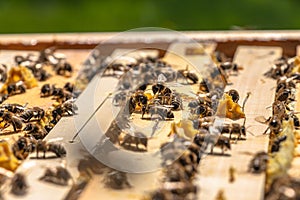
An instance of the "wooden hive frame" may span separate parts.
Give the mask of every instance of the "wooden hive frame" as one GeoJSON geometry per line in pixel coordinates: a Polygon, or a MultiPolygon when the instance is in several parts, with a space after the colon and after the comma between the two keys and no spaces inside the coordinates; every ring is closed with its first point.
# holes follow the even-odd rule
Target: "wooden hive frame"
{"type": "MultiPolygon", "coordinates": [[[[283,55],[290,56],[295,56],[297,53],[297,47],[300,41],[296,39],[300,37],[300,31],[280,31],[270,32],[266,31],[246,32],[229,32],[187,32],[186,34],[191,37],[200,42],[210,43],[212,42],[217,44],[215,49],[223,52],[227,55],[234,58],[234,61],[249,67],[254,67],[259,64],[266,65],[264,69],[268,69],[270,61],[283,55]],[[260,56],[260,51],[263,57],[267,51],[274,51],[275,53],[262,58],[262,63],[252,63],[252,60],[260,56]],[[248,51],[258,51],[252,55],[248,51]],[[246,44],[249,47],[241,47],[246,44]]],[[[45,35],[19,35],[13,36],[9,35],[0,36],[0,50],[38,50],[55,45],[58,49],[68,49],[78,51],[74,49],[92,49],[99,43],[109,38],[112,34],[59,34],[53,35],[49,34],[45,35]]],[[[136,37],[136,40],[123,40],[116,44],[111,43],[107,44],[107,52],[103,52],[107,55],[110,55],[115,48],[137,48],[144,43],[143,38],[136,37]]],[[[162,40],[158,38],[153,38],[152,48],[166,49],[176,38],[170,38],[167,40],[162,40]]],[[[219,189],[225,189],[221,182],[218,188],[218,184],[211,188],[205,188],[204,184],[202,187],[206,191],[213,190],[206,199],[214,199],[219,189]]],[[[92,183],[88,190],[84,193],[82,199],[88,198],[92,193],[94,196],[92,183]]],[[[263,194],[262,192],[258,194],[250,193],[249,199],[261,199],[263,194]]],[[[266,149],[267,140],[260,144],[259,149],[266,149]]],[[[255,179],[262,181],[258,184],[259,188],[263,184],[264,178],[257,178],[255,179]]],[[[240,197],[239,195],[236,196],[230,192],[225,197],[240,197]]],[[[239,190],[240,185],[236,185],[236,189],[234,185],[231,191],[239,190]]],[[[249,116],[255,108],[249,107],[249,116]]],[[[256,77],[255,84],[263,77],[256,77]]],[[[68,119],[63,119],[61,123],[68,123],[68,119]]],[[[164,55],[166,52],[160,50],[160,55],[164,55]]],[[[274,99],[272,98],[270,102],[266,100],[265,105],[267,105],[274,99]]],[[[234,83],[233,88],[239,87],[240,86],[234,83]]],[[[244,96],[247,91],[243,90],[242,96],[244,96]]],[[[243,79],[247,78],[247,76],[242,74],[243,79]]],[[[137,179],[134,174],[132,179],[137,179]]],[[[100,180],[95,178],[95,183],[100,180]]],[[[237,84],[240,80],[234,80],[237,84]]],[[[259,97],[262,101],[265,97],[259,97]]],[[[226,172],[222,171],[218,172],[223,174],[226,172]]],[[[254,83],[250,81],[254,81],[253,77],[249,82],[254,83]]],[[[212,157],[211,161],[207,162],[214,162],[212,157]]],[[[245,180],[250,177],[245,176],[245,180]]],[[[266,83],[271,85],[275,83],[266,83]]],[[[272,91],[270,91],[270,95],[272,96],[272,91]]],[[[62,193],[66,194],[67,190],[62,193]]],[[[257,192],[257,188],[253,190],[257,192]]],[[[241,197],[245,199],[245,195],[241,197]]],[[[204,180],[209,181],[203,177],[204,180]]],[[[51,135],[50,138],[55,136],[51,135]]],[[[240,160],[236,163],[239,164],[240,160]]],[[[203,169],[205,172],[205,167],[203,169]]],[[[240,147],[244,148],[248,147],[240,147]]]]}

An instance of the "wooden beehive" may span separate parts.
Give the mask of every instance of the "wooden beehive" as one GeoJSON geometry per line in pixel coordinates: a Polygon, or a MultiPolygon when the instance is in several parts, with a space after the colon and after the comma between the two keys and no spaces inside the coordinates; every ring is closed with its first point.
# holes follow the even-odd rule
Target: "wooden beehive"
{"type": "MultiPolygon", "coordinates": [[[[254,135],[247,135],[247,140],[240,142],[233,146],[229,156],[209,156],[204,158],[199,169],[200,173],[197,177],[200,190],[198,199],[215,199],[219,192],[223,189],[226,199],[262,199],[264,195],[265,174],[254,176],[246,172],[252,154],[260,150],[267,150],[269,142],[267,136],[260,136],[267,126],[254,121],[257,115],[269,116],[271,111],[265,108],[271,105],[274,97],[275,80],[265,79],[263,74],[271,67],[272,61],[284,55],[289,56],[296,56],[299,43],[297,39],[300,35],[299,31],[282,31],[268,32],[258,31],[256,32],[190,32],[186,34],[202,44],[205,51],[210,52],[218,50],[223,52],[244,68],[238,76],[230,78],[232,85],[226,86],[225,91],[235,87],[240,93],[241,97],[245,97],[248,91],[252,94],[246,107],[247,125],[254,135]],[[230,166],[236,169],[236,180],[233,184],[228,183],[230,166]]],[[[72,64],[77,66],[85,60],[92,49],[99,43],[109,38],[113,34],[73,34],[51,35],[38,35],[0,36],[0,57],[9,62],[16,53],[24,53],[41,49],[52,46],[57,47],[59,52],[65,53],[72,64]]],[[[186,66],[187,62],[162,49],[167,49],[201,63],[208,61],[207,54],[185,55],[187,47],[174,38],[162,39],[155,37],[151,38],[151,33],[146,33],[142,35],[137,35],[132,39],[125,38],[115,43],[104,43],[106,52],[100,52],[104,55],[112,55],[116,49],[124,49],[145,48],[145,43],[150,44],[150,49],[157,49],[161,57],[170,64],[186,66]]],[[[133,187],[123,191],[113,191],[104,187],[101,175],[95,175],[78,198],[83,199],[94,199],[98,198],[115,199],[141,199],[144,193],[156,188],[160,171],[141,174],[128,173],[129,180],[133,187]]],[[[27,173],[29,185],[34,185],[24,199],[40,198],[42,194],[43,199],[64,199],[69,193],[72,187],[59,187],[40,183],[38,179],[41,175],[45,166],[57,165],[61,163],[60,159],[48,161],[49,160],[25,160],[18,171],[27,173]],[[28,170],[28,166],[35,165],[34,170],[28,170]]],[[[81,125],[72,118],[63,118],[56,126],[46,139],[62,137],[69,152],[66,161],[68,168],[72,173],[74,177],[78,176],[77,162],[86,156],[85,149],[81,142],[69,143],[76,131],[81,125]]],[[[52,103],[47,98],[41,101],[34,97],[39,95],[39,89],[32,89],[21,98],[21,96],[15,96],[8,101],[24,104],[28,102],[33,105],[46,106],[52,103]]],[[[102,84],[99,88],[97,81],[93,81],[82,95],[93,95],[95,90],[110,92],[113,85],[102,84]]],[[[293,175],[299,176],[297,169],[299,162],[296,157],[292,165],[293,175]]],[[[104,117],[99,113],[100,120],[105,126],[111,122],[106,116],[104,117]]],[[[67,79],[50,79],[49,82],[55,82],[62,85],[67,79]]],[[[7,199],[16,199],[11,195],[7,194],[7,199]]],[[[106,97],[99,97],[99,103],[106,97]]],[[[85,113],[92,113],[92,108],[85,113]]],[[[115,84],[116,79],[110,81],[115,84]]]]}

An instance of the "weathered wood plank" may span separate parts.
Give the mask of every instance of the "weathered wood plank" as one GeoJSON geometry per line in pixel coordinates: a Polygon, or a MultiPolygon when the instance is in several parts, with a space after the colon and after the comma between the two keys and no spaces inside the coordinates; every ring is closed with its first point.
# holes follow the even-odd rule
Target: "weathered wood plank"
{"type": "Polygon", "coordinates": [[[207,156],[201,161],[199,181],[200,189],[199,199],[204,199],[211,200],[216,198],[217,194],[220,190],[224,190],[224,195],[226,199],[250,199],[248,200],[262,199],[264,191],[265,174],[255,175],[247,173],[248,166],[249,162],[254,154],[259,151],[266,151],[268,146],[268,135],[261,136],[267,126],[260,124],[253,119],[261,115],[267,117],[271,115],[271,110],[265,109],[272,104],[274,96],[274,91],[275,81],[270,79],[266,79],[263,75],[270,67],[272,61],[281,56],[282,50],[276,47],[254,47],[240,46],[235,54],[234,61],[244,68],[237,77],[230,76],[230,81],[233,83],[225,88],[226,91],[233,88],[239,91],[241,98],[240,105],[247,92],[252,92],[246,106],[245,113],[247,118],[246,127],[248,127],[247,140],[241,140],[231,146],[230,156],[207,156]],[[229,184],[229,170],[231,166],[235,169],[235,181],[229,184]],[[254,136],[250,135],[250,131],[254,136]]]}

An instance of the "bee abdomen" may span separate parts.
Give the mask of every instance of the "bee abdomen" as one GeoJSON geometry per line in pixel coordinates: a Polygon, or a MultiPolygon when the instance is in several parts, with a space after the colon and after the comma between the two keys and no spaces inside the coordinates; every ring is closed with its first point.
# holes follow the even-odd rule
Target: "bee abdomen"
{"type": "Polygon", "coordinates": [[[29,120],[30,122],[30,120],[33,116],[33,112],[30,110],[28,110],[24,112],[19,116],[24,120],[28,122],[29,120]]]}
{"type": "Polygon", "coordinates": [[[48,149],[48,151],[53,153],[58,157],[65,157],[66,155],[66,151],[65,149],[62,145],[58,144],[49,144],[48,149]]]}

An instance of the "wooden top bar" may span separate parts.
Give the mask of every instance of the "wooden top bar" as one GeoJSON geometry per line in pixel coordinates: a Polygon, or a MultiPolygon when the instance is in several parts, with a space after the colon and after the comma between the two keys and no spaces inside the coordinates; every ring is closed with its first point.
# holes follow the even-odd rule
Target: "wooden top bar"
{"type": "MultiPolygon", "coordinates": [[[[129,36],[119,35],[117,39],[113,40],[107,40],[119,34],[115,32],[104,32],[102,33],[58,33],[36,34],[6,34],[0,35],[0,49],[27,50],[38,50],[46,48],[50,46],[56,46],[57,48],[84,49],[96,47],[99,43],[107,41],[110,45],[114,44],[124,44],[128,49],[128,44],[133,44],[150,43],[160,45],[165,45],[169,44],[177,39],[178,35],[165,32],[139,32],[132,32],[129,36]]],[[[209,41],[218,43],[216,50],[221,50],[229,56],[233,56],[238,45],[275,46],[283,47],[283,55],[293,56],[296,55],[296,48],[300,43],[300,30],[269,30],[267,31],[259,30],[253,31],[189,31],[179,32],[197,41],[201,42],[209,41]]]]}

